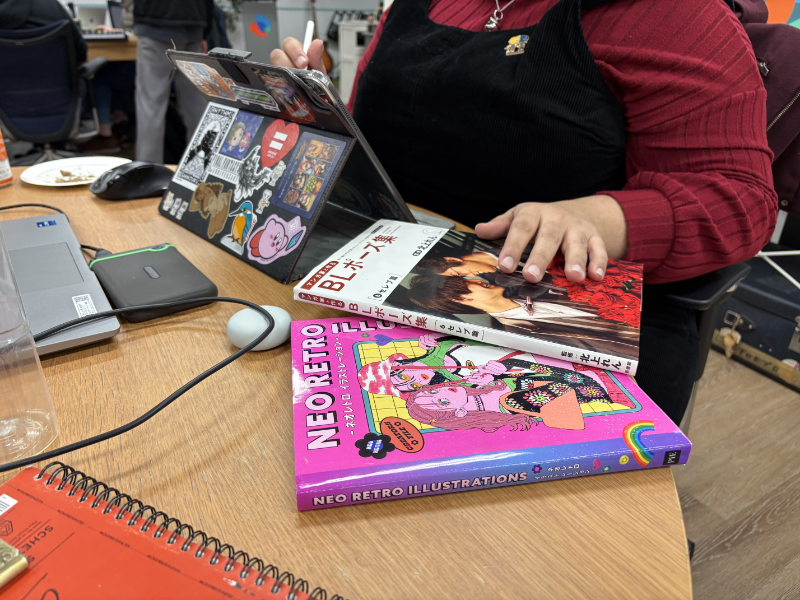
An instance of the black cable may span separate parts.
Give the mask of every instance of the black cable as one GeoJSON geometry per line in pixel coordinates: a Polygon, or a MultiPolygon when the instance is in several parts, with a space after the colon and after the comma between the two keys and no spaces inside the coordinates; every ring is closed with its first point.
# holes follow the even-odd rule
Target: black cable
{"type": "Polygon", "coordinates": [[[201,297],[188,300],[116,309],[90,315],[64,323],[33,336],[35,341],[39,341],[66,329],[88,322],[133,311],[156,309],[208,302],[225,302],[244,305],[257,311],[265,317],[268,324],[264,331],[255,340],[194,378],[140,417],[122,426],[102,434],[27,458],[0,465],[0,473],[23,467],[64,454],[113,438],[134,428],[149,420],[193,387],[251,350],[263,341],[273,331],[275,324],[270,313],[257,304],[245,300],[223,297],[201,297]]]}
{"type": "Polygon", "coordinates": [[[81,248],[91,250],[95,252],[96,253],[100,251],[102,249],[93,246],[84,244],[80,244],[81,248]]]}
{"type": "Polygon", "coordinates": [[[59,213],[63,214],[69,222],[69,218],[65,212],[61,209],[57,207],[49,205],[37,203],[22,203],[18,204],[4,206],[0,206],[0,211],[12,209],[16,208],[35,207],[46,208],[59,213]]]}

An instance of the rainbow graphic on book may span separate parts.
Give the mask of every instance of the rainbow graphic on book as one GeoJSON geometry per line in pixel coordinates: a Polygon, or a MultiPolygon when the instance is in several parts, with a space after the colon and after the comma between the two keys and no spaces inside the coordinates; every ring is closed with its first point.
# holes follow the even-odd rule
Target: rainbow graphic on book
{"type": "Polygon", "coordinates": [[[644,445],[641,440],[641,437],[644,432],[656,430],[652,421],[637,421],[627,425],[623,431],[623,439],[631,451],[636,462],[642,467],[646,467],[652,459],[653,455],[644,445]]]}

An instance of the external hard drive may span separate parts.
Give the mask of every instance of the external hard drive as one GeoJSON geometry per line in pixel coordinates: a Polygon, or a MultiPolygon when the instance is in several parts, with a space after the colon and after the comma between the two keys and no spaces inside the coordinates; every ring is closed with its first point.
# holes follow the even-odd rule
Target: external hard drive
{"type": "MultiPolygon", "coordinates": [[[[115,308],[172,302],[194,298],[218,296],[218,288],[171,244],[162,244],[146,248],[97,258],[90,262],[90,268],[94,272],[108,297],[115,308]]],[[[203,305],[209,302],[200,303],[177,307],[138,311],[122,314],[130,322],[140,322],[203,305]]]]}

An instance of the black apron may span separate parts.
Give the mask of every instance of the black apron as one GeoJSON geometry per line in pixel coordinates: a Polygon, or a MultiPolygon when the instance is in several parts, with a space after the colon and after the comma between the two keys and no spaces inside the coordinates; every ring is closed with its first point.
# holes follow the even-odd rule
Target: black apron
{"type": "MultiPolygon", "coordinates": [[[[435,23],[428,16],[429,0],[397,0],[392,6],[371,59],[359,80],[353,116],[404,199],[474,227],[525,201],[550,202],[592,195],[598,191],[621,189],[625,183],[626,137],[624,111],[596,66],[582,31],[581,14],[610,0],[559,0],[535,26],[492,32],[475,32],[435,23]]],[[[679,420],[688,401],[697,357],[697,332],[693,313],[671,306],[660,294],[645,288],[638,379],[643,388],[674,419],[679,420]]],[[[492,8],[487,2],[487,20],[492,8]]]]}

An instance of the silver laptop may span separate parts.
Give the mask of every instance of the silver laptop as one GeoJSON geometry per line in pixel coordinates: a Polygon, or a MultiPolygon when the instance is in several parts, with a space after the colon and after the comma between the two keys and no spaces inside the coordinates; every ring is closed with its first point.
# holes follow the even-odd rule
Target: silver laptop
{"type": "MultiPolygon", "coordinates": [[[[78,242],[65,215],[58,214],[16,220],[0,221],[0,227],[8,249],[12,267],[32,333],[36,335],[52,327],[85,315],[112,309],[93,271],[89,269],[78,242]]],[[[115,316],[85,324],[56,334],[36,344],[39,356],[110,338],[119,332],[121,326],[115,316]]]]}
{"type": "Polygon", "coordinates": [[[81,29],[86,30],[93,30],[101,25],[107,25],[108,5],[75,5],[75,16],[80,22],[81,29]]]}

